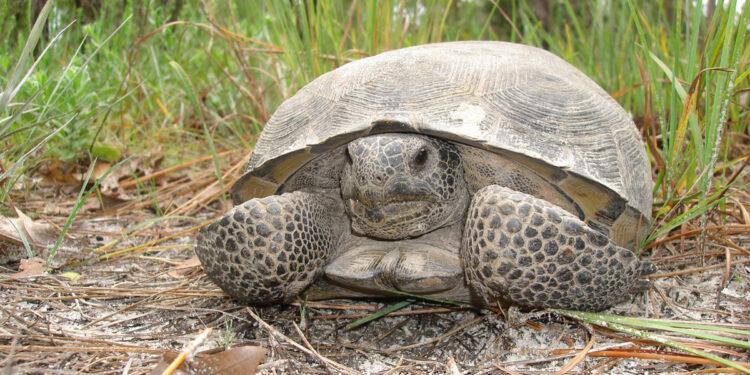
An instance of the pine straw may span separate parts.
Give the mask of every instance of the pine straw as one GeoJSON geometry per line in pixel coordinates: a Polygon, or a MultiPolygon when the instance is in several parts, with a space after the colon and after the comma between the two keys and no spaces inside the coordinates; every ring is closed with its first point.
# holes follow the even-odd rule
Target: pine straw
{"type": "MultiPolygon", "coordinates": [[[[540,312],[521,312],[516,309],[470,309],[422,301],[358,328],[346,329],[345,325],[393,303],[389,301],[345,300],[310,302],[252,310],[227,298],[198,268],[187,268],[186,276],[172,273],[193,256],[194,231],[187,231],[221,213],[220,203],[208,206],[215,198],[207,172],[192,172],[189,179],[177,168],[158,177],[183,184],[164,183],[153,196],[170,211],[188,215],[200,211],[198,222],[185,219],[165,220],[129,233],[135,225],[155,216],[146,206],[148,199],[120,204],[116,210],[81,212],[70,234],[76,239],[67,245],[80,251],[85,264],[71,269],[84,277],[77,281],[55,274],[19,279],[10,278],[18,264],[4,265],[0,272],[0,366],[18,373],[49,373],[148,374],[165,352],[183,349],[202,330],[211,326],[215,331],[200,350],[248,344],[263,346],[269,350],[262,373],[343,373],[552,374],[569,364],[571,374],[691,372],[732,372],[643,340],[540,312]],[[99,261],[101,255],[117,251],[118,255],[99,261]],[[589,344],[586,356],[577,356],[589,344]]],[[[660,265],[660,274],[652,276],[653,289],[608,311],[615,314],[718,324],[750,330],[750,253],[750,226],[745,213],[750,203],[748,192],[736,192],[722,210],[711,212],[703,231],[694,220],[669,234],[648,250],[645,256],[660,265]]],[[[676,340],[740,362],[750,362],[748,353],[703,340],[673,335],[676,340]]],[[[52,200],[53,191],[40,190],[26,200],[16,199],[26,210],[52,200]]],[[[227,161],[227,180],[237,176],[240,160],[227,161]]],[[[57,201],[60,213],[73,204],[69,198],[57,201]]],[[[65,216],[48,214],[48,220],[61,224],[65,216]]],[[[138,186],[131,180],[120,181],[125,190],[138,186]]]]}

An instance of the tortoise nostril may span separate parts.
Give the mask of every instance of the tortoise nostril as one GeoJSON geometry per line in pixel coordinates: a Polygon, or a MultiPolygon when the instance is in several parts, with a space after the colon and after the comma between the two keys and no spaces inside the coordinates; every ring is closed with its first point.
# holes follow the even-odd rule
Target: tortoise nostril
{"type": "Polygon", "coordinates": [[[384,172],[380,173],[377,173],[372,176],[372,180],[370,182],[374,185],[379,186],[383,186],[388,179],[388,177],[384,172]]]}

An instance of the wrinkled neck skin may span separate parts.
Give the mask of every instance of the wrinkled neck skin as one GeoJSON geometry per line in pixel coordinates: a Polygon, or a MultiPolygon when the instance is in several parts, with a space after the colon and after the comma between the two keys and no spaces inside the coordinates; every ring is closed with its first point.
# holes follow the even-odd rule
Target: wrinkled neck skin
{"type": "Polygon", "coordinates": [[[435,138],[412,134],[383,134],[361,138],[351,142],[347,147],[346,153],[347,161],[341,176],[341,191],[347,213],[351,219],[352,231],[356,234],[382,240],[399,240],[418,237],[441,228],[461,224],[469,203],[469,193],[464,178],[461,158],[455,145],[435,138]]]}

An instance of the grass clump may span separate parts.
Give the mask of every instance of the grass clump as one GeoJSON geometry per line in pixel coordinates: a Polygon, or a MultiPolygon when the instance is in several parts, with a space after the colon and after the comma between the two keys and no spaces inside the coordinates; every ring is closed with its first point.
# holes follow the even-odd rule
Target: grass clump
{"type": "Polygon", "coordinates": [[[554,313],[569,317],[655,342],[714,362],[740,371],[744,373],[750,373],[750,369],[746,363],[740,363],[725,359],[717,355],[696,348],[696,347],[648,330],[658,330],[666,332],[673,332],[688,336],[704,339],[715,344],[744,349],[750,348],[750,341],[743,340],[750,338],[750,331],[704,324],[667,321],[655,319],[632,318],[607,314],[598,314],[555,309],[551,309],[554,313]],[[731,335],[740,336],[742,340],[729,337],[731,335]]]}

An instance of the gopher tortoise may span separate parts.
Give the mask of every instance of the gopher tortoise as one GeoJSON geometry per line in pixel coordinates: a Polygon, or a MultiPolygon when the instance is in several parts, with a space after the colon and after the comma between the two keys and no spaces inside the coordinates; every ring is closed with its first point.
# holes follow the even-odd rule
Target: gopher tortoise
{"type": "Polygon", "coordinates": [[[638,259],[634,253],[649,226],[652,202],[650,171],[646,153],[631,118],[607,93],[574,67],[547,51],[523,45],[500,42],[455,42],[424,45],[384,53],[347,64],[317,78],[279,106],[258,139],[245,172],[232,188],[233,209],[199,233],[196,251],[209,278],[234,298],[257,306],[288,302],[303,293],[307,298],[394,296],[396,291],[477,303],[512,303],[524,306],[599,310],[619,302],[649,283],[641,277],[656,271],[653,264],[638,259]]]}

